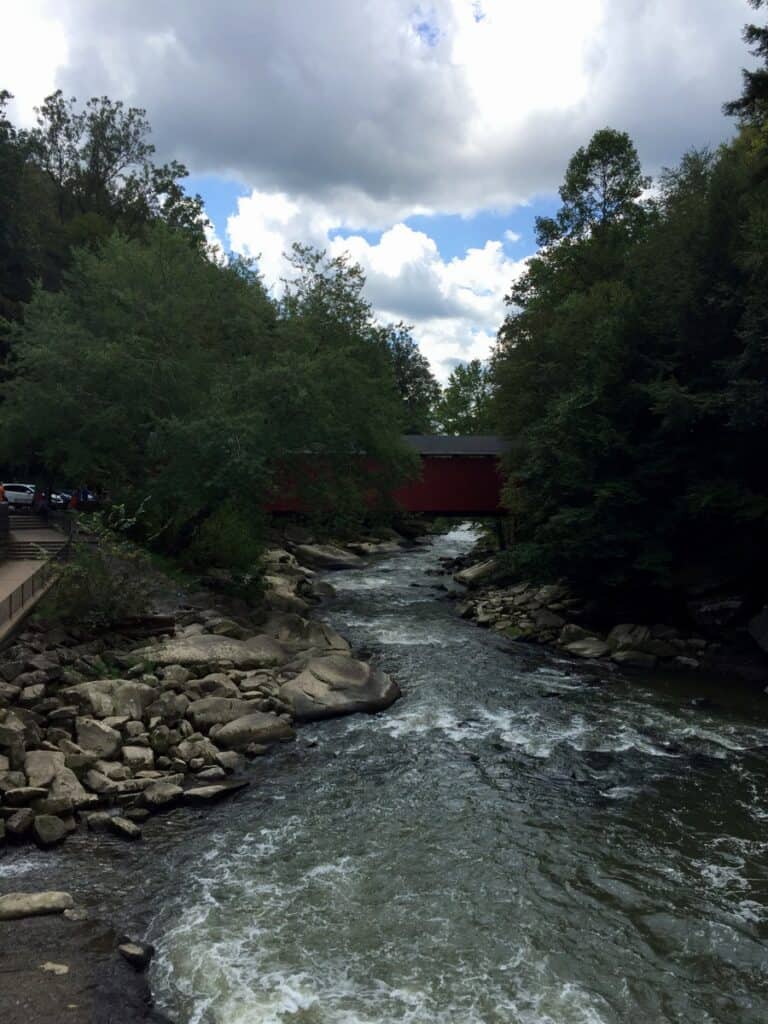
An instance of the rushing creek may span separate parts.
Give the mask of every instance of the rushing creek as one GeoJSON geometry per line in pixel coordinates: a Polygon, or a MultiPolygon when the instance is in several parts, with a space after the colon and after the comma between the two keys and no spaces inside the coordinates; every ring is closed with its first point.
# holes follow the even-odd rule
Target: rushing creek
{"type": "Polygon", "coordinates": [[[128,846],[110,838],[69,841],[56,858],[36,853],[0,864],[0,879],[66,889],[158,946],[151,978],[159,1008],[181,1024],[764,1024],[768,1017],[768,787],[768,700],[721,684],[709,690],[699,681],[599,679],[558,655],[509,643],[460,620],[428,569],[470,547],[470,531],[457,530],[421,548],[377,561],[366,569],[332,574],[337,596],[323,612],[332,624],[399,681],[406,696],[381,716],[356,716],[301,729],[298,740],[252,766],[254,785],[235,801],[197,816],[180,810],[148,824],[144,843],[128,846]]]}

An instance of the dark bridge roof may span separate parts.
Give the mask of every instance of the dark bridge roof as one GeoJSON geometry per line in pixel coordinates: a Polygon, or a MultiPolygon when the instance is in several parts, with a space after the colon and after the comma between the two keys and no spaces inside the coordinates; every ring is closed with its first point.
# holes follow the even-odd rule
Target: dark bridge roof
{"type": "Polygon", "coordinates": [[[500,456],[507,450],[508,446],[507,442],[497,436],[404,435],[404,440],[416,450],[420,455],[448,456],[467,455],[500,456]]]}

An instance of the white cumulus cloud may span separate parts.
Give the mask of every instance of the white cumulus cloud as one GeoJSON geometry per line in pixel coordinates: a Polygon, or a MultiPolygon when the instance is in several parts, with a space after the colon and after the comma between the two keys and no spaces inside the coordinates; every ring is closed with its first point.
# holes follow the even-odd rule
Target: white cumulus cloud
{"type": "Polygon", "coordinates": [[[399,221],[383,232],[376,243],[354,233],[343,236],[335,232],[344,218],[319,203],[293,201],[284,193],[255,192],[239,199],[237,212],[227,220],[227,233],[232,249],[259,260],[259,267],[267,286],[279,293],[282,281],[291,270],[283,257],[294,241],[306,242],[327,250],[333,257],[346,253],[366,272],[366,296],[383,322],[403,320],[413,325],[416,338],[439,378],[444,380],[458,359],[486,358],[504,314],[504,298],[513,279],[523,271],[526,261],[507,258],[501,240],[488,240],[482,248],[469,248],[463,256],[445,260],[432,237],[399,221]]]}

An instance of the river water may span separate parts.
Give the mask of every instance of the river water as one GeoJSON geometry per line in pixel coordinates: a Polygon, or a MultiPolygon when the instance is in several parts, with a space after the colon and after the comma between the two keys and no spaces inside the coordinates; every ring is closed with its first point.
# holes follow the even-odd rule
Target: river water
{"type": "Polygon", "coordinates": [[[347,718],[301,729],[298,741],[253,764],[254,785],[232,804],[195,816],[182,810],[148,823],[145,842],[129,847],[111,838],[69,841],[54,864],[39,853],[5,865],[5,872],[61,885],[158,945],[151,977],[159,1007],[179,1024],[764,1024],[768,1017],[768,790],[768,701],[718,682],[715,706],[695,706],[690,697],[706,693],[700,681],[598,679],[555,654],[511,644],[460,620],[428,568],[469,548],[473,534],[458,529],[424,547],[376,562],[365,570],[332,574],[337,597],[324,612],[329,621],[399,680],[406,697],[382,715],[347,718]]]}

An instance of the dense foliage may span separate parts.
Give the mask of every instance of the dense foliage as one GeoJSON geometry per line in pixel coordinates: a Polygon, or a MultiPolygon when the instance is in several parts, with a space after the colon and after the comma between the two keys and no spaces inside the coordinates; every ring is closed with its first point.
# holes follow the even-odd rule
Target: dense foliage
{"type": "MultiPolygon", "coordinates": [[[[625,134],[604,128],[572,158],[561,191],[562,207],[556,218],[538,221],[540,249],[508,296],[510,311],[500,331],[494,360],[497,412],[506,434],[513,440],[507,496],[515,518],[517,568],[541,576],[564,575],[588,585],[646,593],[706,580],[757,582],[768,546],[768,477],[765,471],[768,417],[768,139],[763,70],[746,78],[744,97],[731,106],[742,118],[736,139],[716,152],[688,152],[677,168],[664,172],[650,196],[633,144],[625,134]]],[[[747,32],[765,58],[765,29],[747,32]]]]}
{"type": "Polygon", "coordinates": [[[451,373],[446,386],[435,407],[435,420],[439,433],[456,435],[493,434],[495,424],[491,402],[492,390],[491,376],[487,364],[478,359],[473,359],[469,363],[457,365],[451,373]]]}
{"type": "Polygon", "coordinates": [[[307,248],[294,247],[290,279],[279,299],[267,293],[254,269],[242,260],[218,258],[206,245],[200,198],[186,196],[180,183],[187,171],[180,165],[155,166],[143,111],[101,98],[80,109],[57,92],[43,103],[34,131],[18,132],[4,114],[9,94],[3,93],[0,116],[0,367],[4,380],[0,410],[0,461],[4,474],[99,489],[138,514],[136,529],[161,549],[242,568],[258,548],[258,527],[276,491],[288,487],[308,510],[338,521],[365,514],[385,503],[393,483],[412,470],[414,457],[400,439],[405,429],[429,429],[438,388],[404,325],[381,326],[363,296],[364,277],[358,267],[307,248]]]}

